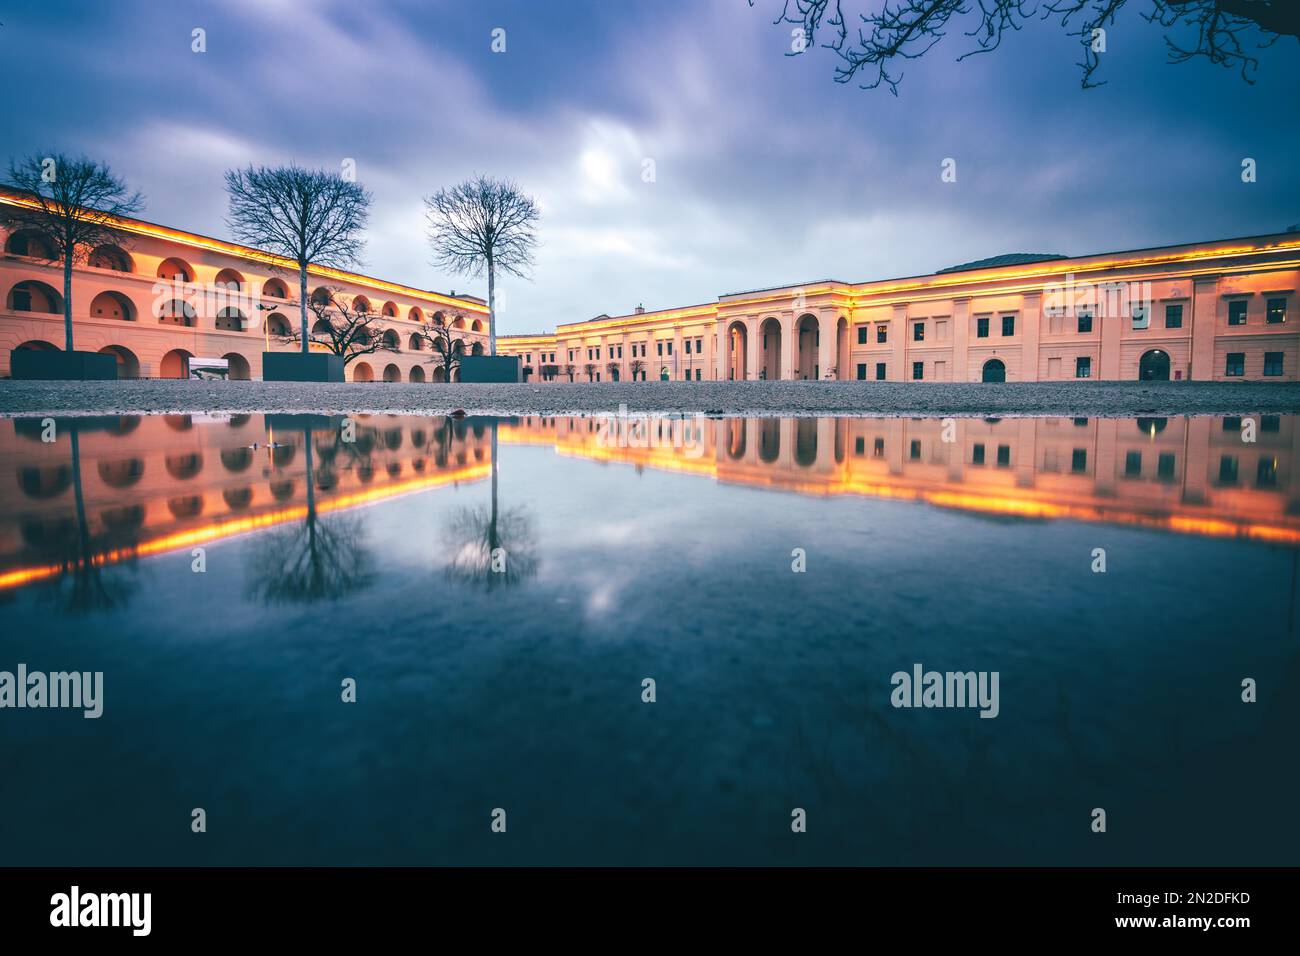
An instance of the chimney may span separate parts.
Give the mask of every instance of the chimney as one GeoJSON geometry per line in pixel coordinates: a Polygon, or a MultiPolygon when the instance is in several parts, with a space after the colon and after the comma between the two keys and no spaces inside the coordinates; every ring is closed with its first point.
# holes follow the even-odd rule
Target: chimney
{"type": "Polygon", "coordinates": [[[645,310],[642,304],[638,304],[635,309],[635,314],[644,314],[645,310]]]}

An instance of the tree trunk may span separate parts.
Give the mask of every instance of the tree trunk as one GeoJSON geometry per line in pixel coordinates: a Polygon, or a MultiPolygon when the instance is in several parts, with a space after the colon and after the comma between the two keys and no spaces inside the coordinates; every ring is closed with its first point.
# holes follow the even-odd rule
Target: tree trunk
{"type": "Polygon", "coordinates": [[[491,357],[496,355],[495,301],[495,275],[493,258],[489,256],[487,260],[489,319],[488,325],[489,337],[489,349],[488,353],[491,357]]]}
{"type": "Polygon", "coordinates": [[[71,251],[66,251],[64,258],[64,309],[65,331],[65,348],[70,354],[73,350],[72,294],[72,271],[73,267],[71,251]]]}
{"type": "Polygon", "coordinates": [[[308,324],[307,268],[305,262],[300,261],[299,266],[300,292],[300,317],[301,351],[305,356],[309,351],[308,324]]]}

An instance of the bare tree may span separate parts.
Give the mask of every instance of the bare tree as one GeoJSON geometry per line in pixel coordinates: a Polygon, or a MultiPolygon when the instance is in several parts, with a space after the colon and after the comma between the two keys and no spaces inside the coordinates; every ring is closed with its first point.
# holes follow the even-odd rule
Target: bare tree
{"type": "MultiPolygon", "coordinates": [[[[378,326],[379,314],[370,311],[355,297],[346,300],[339,287],[319,287],[307,302],[307,309],[314,318],[308,341],[324,345],[331,353],[342,358],[345,366],[361,356],[382,351],[395,352],[398,348],[386,339],[385,331],[378,326]]],[[[300,333],[291,329],[279,337],[286,343],[302,341],[300,333]]]]}
{"type": "Polygon", "coordinates": [[[573,363],[568,363],[563,366],[563,372],[567,375],[570,382],[573,382],[575,377],[576,367],[573,363]]]}
{"type": "Polygon", "coordinates": [[[489,326],[489,355],[496,355],[495,279],[497,270],[522,277],[533,263],[533,251],[537,242],[535,230],[540,214],[534,200],[523,193],[514,182],[479,176],[449,189],[442,189],[424,200],[426,208],[427,238],[434,253],[434,264],[460,274],[478,276],[486,272],[488,281],[489,326]]]}
{"type": "Polygon", "coordinates": [[[605,370],[611,380],[616,379],[619,373],[620,367],[619,363],[615,361],[610,361],[606,363],[605,370]]]}
{"type": "Polygon", "coordinates": [[[646,362],[640,358],[629,361],[629,370],[633,381],[635,381],[643,374],[646,367],[646,362]]]}
{"type": "Polygon", "coordinates": [[[307,277],[308,266],[312,264],[344,269],[357,267],[364,240],[361,235],[368,219],[372,195],[358,184],[323,170],[308,170],[295,165],[275,168],[249,166],[245,169],[226,171],[225,181],[229,199],[228,225],[239,240],[292,261],[298,265],[300,305],[300,341],[303,354],[309,352],[307,277]]]}
{"type": "Polygon", "coordinates": [[[444,382],[452,382],[453,371],[459,368],[460,360],[465,353],[465,338],[456,334],[460,330],[453,327],[453,322],[462,316],[458,314],[449,321],[435,318],[423,325],[423,333],[430,342],[432,356],[428,361],[444,369],[444,382]]]}
{"type": "Polygon", "coordinates": [[[560,371],[560,366],[552,363],[548,363],[539,365],[539,373],[544,381],[550,381],[555,379],[558,375],[560,371]]]}
{"type": "Polygon", "coordinates": [[[16,194],[20,204],[2,206],[4,219],[16,229],[23,228],[33,231],[50,246],[48,251],[63,264],[63,296],[66,351],[73,352],[72,303],[72,275],[74,263],[85,259],[96,246],[112,242],[120,243],[123,235],[117,227],[120,218],[135,214],[143,205],[142,195],[130,191],[123,181],[114,176],[107,165],[82,157],[70,157],[56,152],[42,155],[34,154],[10,163],[6,185],[16,194]]]}
{"type": "MultiPolygon", "coordinates": [[[[922,57],[955,26],[975,43],[957,59],[996,50],[1006,34],[1018,31],[1035,19],[1054,22],[1083,47],[1082,86],[1088,89],[1102,84],[1093,80],[1100,61],[1095,41],[1131,0],[961,0],[885,0],[878,11],[858,14],[858,24],[852,33],[840,0],[785,0],[776,22],[801,26],[804,42],[788,55],[797,55],[816,45],[824,29],[830,38],[820,46],[833,51],[841,60],[833,78],[843,84],[857,79],[863,88],[888,87],[895,95],[903,74],[896,64],[922,57]]],[[[1141,17],[1164,28],[1170,63],[1178,63],[1202,56],[1215,65],[1239,69],[1243,80],[1250,84],[1259,59],[1248,51],[1271,46],[1281,36],[1300,38],[1300,5],[1293,0],[1151,0],[1141,17]]]]}
{"type": "Polygon", "coordinates": [[[583,365],[583,369],[587,376],[589,381],[593,381],[598,368],[597,364],[593,362],[588,362],[583,365]]]}

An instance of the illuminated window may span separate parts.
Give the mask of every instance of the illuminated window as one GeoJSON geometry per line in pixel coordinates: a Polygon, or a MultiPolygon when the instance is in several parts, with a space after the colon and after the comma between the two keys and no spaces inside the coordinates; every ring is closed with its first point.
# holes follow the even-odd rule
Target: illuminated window
{"type": "Polygon", "coordinates": [[[925,334],[923,322],[916,322],[913,326],[913,337],[914,341],[924,341],[925,334]]]}
{"type": "Polygon", "coordinates": [[[887,342],[887,325],[883,324],[877,325],[877,337],[876,339],[878,344],[882,344],[887,342]]]}
{"type": "Polygon", "coordinates": [[[1248,301],[1243,299],[1229,301],[1228,307],[1228,325],[1232,326],[1237,325],[1246,325],[1248,301]]]}
{"type": "Polygon", "coordinates": [[[1276,324],[1286,322],[1286,298],[1271,298],[1267,300],[1266,311],[1266,319],[1269,324],[1276,324]]]}

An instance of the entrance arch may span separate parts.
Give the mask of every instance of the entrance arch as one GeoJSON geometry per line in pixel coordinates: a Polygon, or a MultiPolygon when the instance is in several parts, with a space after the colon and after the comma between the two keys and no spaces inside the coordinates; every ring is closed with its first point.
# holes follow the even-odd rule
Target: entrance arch
{"type": "Polygon", "coordinates": [[[745,380],[748,376],[747,362],[748,338],[747,327],[743,321],[735,321],[729,326],[727,332],[728,364],[728,377],[732,380],[745,380]]]}
{"type": "Polygon", "coordinates": [[[1006,381],[1006,372],[1005,365],[1001,360],[995,359],[991,359],[985,362],[982,371],[982,382],[991,383],[1000,383],[1006,381]]]}
{"type": "Polygon", "coordinates": [[[368,382],[373,381],[374,375],[372,367],[365,361],[355,363],[352,379],[355,382],[368,382]]]}
{"type": "Polygon", "coordinates": [[[1142,355],[1139,364],[1139,380],[1146,381],[1168,381],[1170,377],[1170,358],[1167,352],[1159,349],[1152,349],[1142,355]]]}
{"type": "Polygon", "coordinates": [[[850,362],[849,324],[846,317],[840,316],[836,325],[836,356],[835,379],[842,380],[849,378],[850,362]]]}
{"type": "Polygon", "coordinates": [[[385,368],[383,372],[383,382],[401,382],[401,373],[399,367],[395,364],[390,363],[385,368]]]}
{"type": "Polygon", "coordinates": [[[139,362],[137,357],[127,348],[115,345],[109,345],[98,350],[100,354],[113,355],[117,362],[117,379],[135,379],[139,377],[139,362]]]}
{"type": "Polygon", "coordinates": [[[194,356],[189,352],[183,349],[174,349],[164,355],[159,368],[159,377],[173,379],[188,379],[190,374],[189,361],[194,356]]]}
{"type": "Polygon", "coordinates": [[[239,353],[231,352],[222,357],[228,361],[228,379],[246,381],[251,379],[250,365],[247,359],[239,353]]]}
{"type": "Polygon", "coordinates": [[[759,328],[760,358],[759,377],[768,380],[778,380],[781,376],[781,361],[782,335],[780,321],[774,317],[769,317],[762,322],[759,328]]]}
{"type": "Polygon", "coordinates": [[[796,345],[794,375],[795,379],[816,380],[821,372],[817,363],[820,332],[817,318],[811,314],[801,316],[795,326],[794,337],[796,345]]]}
{"type": "Polygon", "coordinates": [[[18,345],[14,350],[49,351],[60,351],[60,348],[49,342],[42,340],[29,340],[18,345]]]}
{"type": "Polygon", "coordinates": [[[426,378],[425,370],[420,366],[415,366],[410,369],[408,378],[411,383],[421,383],[425,382],[426,378]]]}

